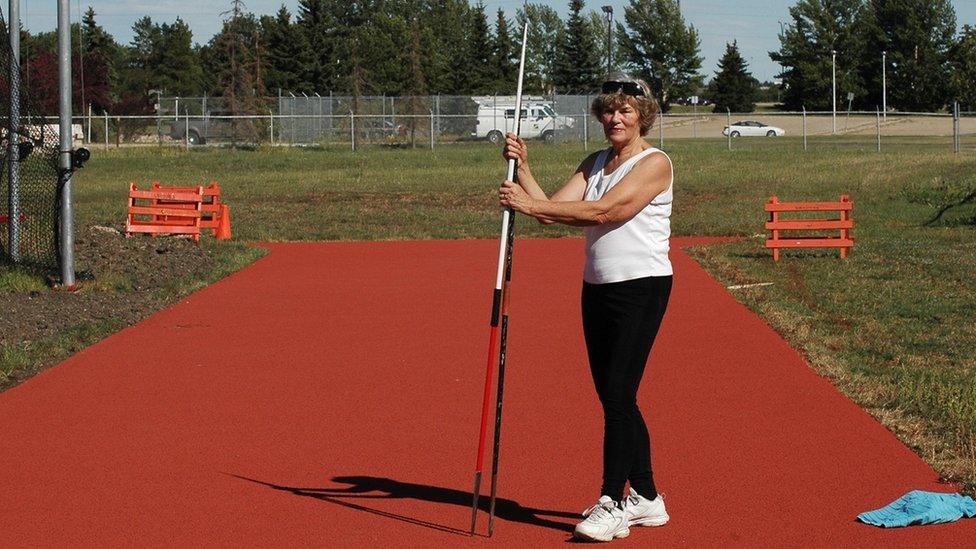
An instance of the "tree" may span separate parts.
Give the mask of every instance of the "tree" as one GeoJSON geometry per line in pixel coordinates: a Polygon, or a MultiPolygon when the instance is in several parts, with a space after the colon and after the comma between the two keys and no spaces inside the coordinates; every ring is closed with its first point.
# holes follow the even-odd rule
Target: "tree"
{"type": "Polygon", "coordinates": [[[203,71],[198,54],[195,50],[192,43],[192,33],[189,27],[179,16],[173,24],[163,24],[158,26],[158,42],[154,56],[155,60],[153,67],[156,85],[162,89],[166,90],[167,94],[184,97],[199,95],[203,90],[203,71]]]}
{"type": "Polygon", "coordinates": [[[506,89],[517,78],[518,56],[520,52],[521,32],[518,33],[518,43],[514,40],[508,25],[508,21],[502,9],[498,9],[494,37],[491,48],[491,73],[494,83],[494,90],[506,89]]]}
{"type": "Polygon", "coordinates": [[[969,25],[964,25],[959,40],[951,52],[951,74],[950,85],[953,96],[959,103],[962,110],[971,111],[976,110],[976,28],[969,25]]]}
{"type": "Polygon", "coordinates": [[[726,112],[727,109],[733,112],[751,112],[755,110],[756,98],[758,94],[758,82],[748,70],[747,64],[741,55],[737,46],[737,40],[727,44],[726,51],[719,63],[719,70],[709,86],[709,94],[714,104],[713,112],[726,112]]]}
{"type": "MultiPolygon", "coordinates": [[[[261,114],[267,113],[266,106],[262,103],[266,93],[264,86],[264,61],[259,36],[259,24],[253,14],[243,12],[241,0],[232,0],[232,7],[223,23],[221,31],[211,39],[209,62],[213,63],[208,70],[217,75],[218,91],[223,100],[225,109],[234,116],[261,114]]],[[[233,121],[233,139],[253,142],[258,139],[259,131],[251,119],[239,118],[233,121]]]]}
{"type": "Polygon", "coordinates": [[[303,92],[310,93],[314,91],[309,77],[311,73],[310,69],[313,60],[306,36],[297,24],[292,22],[290,12],[283,5],[274,17],[265,16],[261,20],[263,41],[266,45],[268,70],[267,85],[270,90],[283,90],[287,92],[303,92]]]}
{"type": "Polygon", "coordinates": [[[582,94],[594,92],[599,88],[602,73],[599,52],[591,29],[580,13],[584,6],[584,0],[571,0],[569,17],[566,26],[566,31],[557,54],[553,75],[555,87],[564,93],[575,94],[582,94]]]}
{"type": "Polygon", "coordinates": [[[529,28],[527,40],[526,64],[524,78],[524,88],[527,93],[539,93],[548,94],[553,92],[553,77],[555,72],[556,52],[565,32],[565,27],[557,12],[547,5],[527,3],[517,13],[517,20],[520,29],[528,20],[529,28]]]}
{"type": "Polygon", "coordinates": [[[870,26],[870,14],[866,13],[864,0],[799,0],[790,10],[792,21],[779,37],[781,44],[780,50],[768,54],[784,68],[779,75],[783,83],[783,103],[788,110],[828,110],[832,108],[833,76],[832,52],[836,52],[837,96],[854,93],[857,105],[875,107],[866,89],[861,69],[866,49],[866,39],[870,26]]]}
{"type": "Polygon", "coordinates": [[[676,0],[632,0],[624,11],[628,29],[618,23],[616,32],[626,56],[623,61],[626,68],[648,81],[657,97],[663,111],[667,111],[674,99],[684,96],[702,81],[698,74],[702,61],[699,51],[700,43],[697,32],[693,26],[685,24],[676,0]]]}
{"type": "Polygon", "coordinates": [[[491,71],[491,38],[484,6],[480,1],[473,9],[469,10],[467,39],[464,46],[467,50],[469,82],[469,88],[468,93],[475,94],[486,94],[496,92],[495,85],[495,79],[491,71]]]}
{"type": "Polygon", "coordinates": [[[911,111],[936,111],[950,103],[950,54],[953,46],[956,29],[955,13],[949,0],[869,0],[870,24],[870,42],[863,60],[866,78],[870,83],[872,106],[881,104],[881,51],[886,51],[888,64],[887,75],[888,105],[899,109],[911,111]]]}

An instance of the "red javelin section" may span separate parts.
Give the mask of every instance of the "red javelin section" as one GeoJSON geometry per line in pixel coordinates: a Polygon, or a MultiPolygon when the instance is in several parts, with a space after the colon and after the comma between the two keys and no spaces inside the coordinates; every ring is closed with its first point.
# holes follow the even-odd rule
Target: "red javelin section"
{"type": "MultiPolygon", "coordinates": [[[[497,242],[483,241],[280,244],[266,258],[0,396],[0,546],[332,546],[347,547],[562,546],[581,512],[598,497],[602,419],[584,358],[578,307],[582,261],[582,241],[565,239],[516,242],[496,536],[467,538],[472,468],[476,452],[497,242]]],[[[875,421],[812,372],[797,353],[676,248],[694,241],[679,240],[673,253],[676,275],[674,295],[639,398],[650,423],[657,478],[673,520],[665,528],[639,529],[613,545],[813,547],[948,546],[974,539],[976,520],[885,532],[853,521],[857,513],[878,507],[912,489],[954,490],[938,484],[935,473],[875,421]]]]}

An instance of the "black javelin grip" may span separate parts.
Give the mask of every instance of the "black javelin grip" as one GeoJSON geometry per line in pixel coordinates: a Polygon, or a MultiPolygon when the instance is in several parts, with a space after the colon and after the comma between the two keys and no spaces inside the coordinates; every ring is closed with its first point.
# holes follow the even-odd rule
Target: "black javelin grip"
{"type": "Polygon", "coordinates": [[[506,266],[502,308],[501,331],[499,349],[499,365],[496,404],[496,420],[494,436],[488,530],[488,536],[492,537],[495,512],[497,480],[500,448],[500,437],[502,422],[504,380],[507,354],[507,337],[509,318],[508,313],[514,242],[515,212],[511,210],[508,227],[509,239],[507,243],[506,256],[506,266]]]}

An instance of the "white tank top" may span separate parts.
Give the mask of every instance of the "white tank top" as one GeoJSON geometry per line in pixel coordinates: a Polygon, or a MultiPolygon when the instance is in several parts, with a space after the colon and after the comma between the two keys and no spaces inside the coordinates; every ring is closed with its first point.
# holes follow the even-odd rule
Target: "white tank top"
{"type": "MultiPolygon", "coordinates": [[[[669,257],[670,218],[673,196],[673,166],[671,180],[666,190],[658,195],[644,208],[629,220],[585,227],[586,245],[586,258],[584,280],[589,283],[598,284],[617,282],[652,276],[667,276],[673,273],[669,257]]],[[[587,201],[596,201],[600,199],[629,173],[638,160],[656,152],[664,154],[670,165],[670,159],[664,152],[652,147],[626,160],[609,175],[605,175],[603,170],[612,149],[606,150],[599,154],[589,177],[583,199],[587,201]]]]}

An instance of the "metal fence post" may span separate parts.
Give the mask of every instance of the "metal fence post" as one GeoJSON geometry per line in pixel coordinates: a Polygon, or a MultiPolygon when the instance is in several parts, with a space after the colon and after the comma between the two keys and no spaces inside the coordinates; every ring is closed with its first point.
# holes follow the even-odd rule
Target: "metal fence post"
{"type": "Polygon", "coordinates": [[[434,116],[434,112],[431,108],[430,113],[430,147],[432,151],[434,148],[435,135],[434,131],[435,127],[434,116]]]}
{"type": "Polygon", "coordinates": [[[188,109],[184,106],[185,110],[184,125],[185,125],[184,138],[184,147],[186,151],[189,151],[189,114],[188,109]]]}
{"type": "Polygon", "coordinates": [[[954,101],[953,120],[954,146],[954,153],[961,153],[960,117],[960,111],[958,101],[954,101]]]}
{"type": "Polygon", "coordinates": [[[659,148],[664,149],[664,133],[665,113],[662,111],[660,114],[659,128],[659,132],[660,136],[659,139],[659,148]]]}
{"type": "Polygon", "coordinates": [[[802,129],[803,137],[803,150],[806,151],[808,147],[807,140],[807,121],[805,105],[803,107],[802,129]]]}
{"type": "Polygon", "coordinates": [[[73,146],[71,126],[72,119],[71,114],[72,95],[71,78],[71,54],[69,0],[58,0],[58,44],[60,101],[60,151],[59,166],[64,174],[61,178],[61,214],[60,218],[61,284],[65,287],[71,289],[75,286],[74,257],[74,231],[73,186],[71,174],[72,164],[71,158],[73,146]]]}
{"type": "Polygon", "coordinates": [[[105,110],[104,117],[104,144],[106,151],[109,146],[109,123],[108,114],[105,110]]]}
{"type": "MultiPolygon", "coordinates": [[[[7,226],[9,254],[12,261],[17,262],[20,257],[19,247],[20,241],[20,190],[19,186],[20,164],[17,148],[17,139],[7,138],[8,166],[8,222],[7,226]]],[[[9,67],[10,97],[10,112],[8,136],[18,136],[20,115],[20,35],[19,0],[9,0],[9,42],[11,49],[11,62],[9,67]]]]}
{"type": "Polygon", "coordinates": [[[588,151],[588,117],[586,111],[586,103],[588,103],[588,96],[586,96],[586,102],[583,109],[583,141],[584,151],[588,151]]]}
{"type": "Polygon", "coordinates": [[[272,146],[275,144],[274,137],[274,119],[273,110],[269,108],[270,130],[270,143],[272,146]]]}
{"type": "Polygon", "coordinates": [[[730,109],[731,108],[727,107],[727,147],[728,151],[732,151],[732,141],[731,132],[732,134],[731,125],[731,118],[730,109]]]}
{"type": "Polygon", "coordinates": [[[350,124],[351,146],[353,151],[357,150],[356,149],[355,128],[355,117],[354,112],[350,109],[350,124]]]}
{"type": "Polygon", "coordinates": [[[877,111],[876,116],[877,140],[877,152],[881,153],[881,124],[880,122],[881,118],[880,109],[876,108],[877,111]]]}
{"type": "Polygon", "coordinates": [[[92,140],[91,137],[92,127],[91,129],[92,121],[92,104],[89,102],[88,107],[86,122],[87,120],[87,137],[86,142],[90,144],[92,140]]]}

